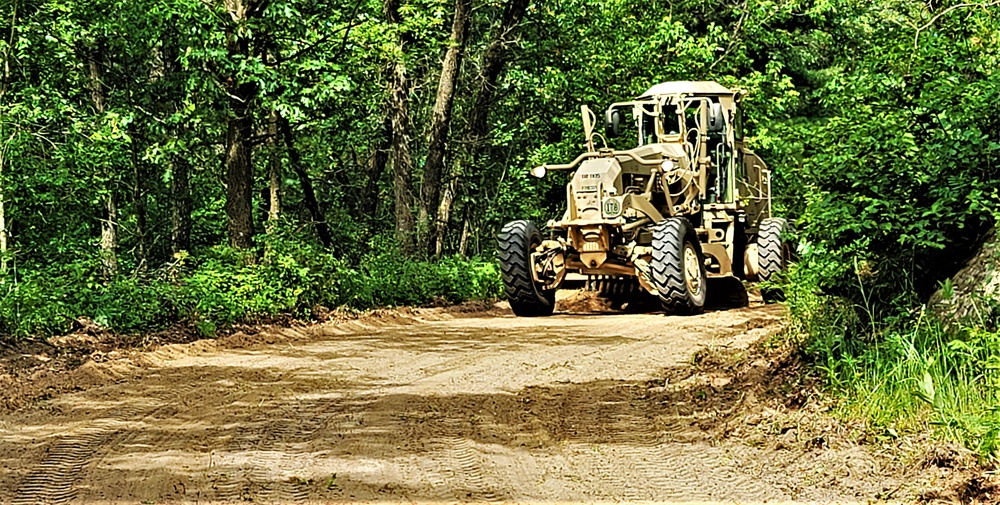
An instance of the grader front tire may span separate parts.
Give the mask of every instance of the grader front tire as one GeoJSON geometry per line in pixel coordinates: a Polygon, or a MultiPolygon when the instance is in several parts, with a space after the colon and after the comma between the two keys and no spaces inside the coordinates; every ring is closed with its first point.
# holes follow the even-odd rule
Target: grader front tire
{"type": "Polygon", "coordinates": [[[652,283],[657,291],[663,309],[669,314],[688,315],[701,313],[704,309],[706,297],[707,277],[700,246],[694,228],[685,217],[670,217],[653,226],[651,271],[652,283]]]}
{"type": "Polygon", "coordinates": [[[507,298],[515,315],[523,317],[540,317],[552,315],[555,305],[555,290],[543,290],[534,282],[531,271],[531,253],[542,241],[540,232],[532,221],[518,220],[506,224],[498,235],[498,249],[502,278],[507,298]]]}

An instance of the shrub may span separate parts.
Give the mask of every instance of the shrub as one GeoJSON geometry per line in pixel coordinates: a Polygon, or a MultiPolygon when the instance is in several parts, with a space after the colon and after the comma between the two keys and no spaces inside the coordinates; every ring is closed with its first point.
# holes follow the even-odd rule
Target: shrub
{"type": "Polygon", "coordinates": [[[139,277],[121,277],[106,283],[92,273],[101,271],[95,259],[56,267],[23,279],[5,279],[0,297],[0,333],[9,337],[47,336],[69,332],[77,318],[85,318],[116,332],[139,332],[157,330],[182,320],[193,324],[206,334],[237,322],[252,322],[283,314],[307,319],[316,306],[364,309],[378,306],[423,305],[440,299],[452,303],[473,299],[497,298],[501,291],[498,269],[492,262],[454,257],[429,262],[407,259],[390,249],[366,256],[356,267],[313,244],[277,239],[265,243],[262,257],[220,246],[205,250],[196,260],[183,255],[168,265],[139,277]]]}

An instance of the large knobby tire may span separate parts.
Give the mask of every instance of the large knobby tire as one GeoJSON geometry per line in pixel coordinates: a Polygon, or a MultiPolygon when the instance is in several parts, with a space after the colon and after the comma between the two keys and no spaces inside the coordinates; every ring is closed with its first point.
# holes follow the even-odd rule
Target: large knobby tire
{"type": "Polygon", "coordinates": [[[651,264],[652,284],[656,288],[663,309],[669,314],[697,314],[703,312],[706,298],[707,278],[701,249],[694,228],[685,217],[671,217],[660,222],[652,228],[652,259],[651,264]]]}
{"type": "Polygon", "coordinates": [[[534,281],[531,273],[530,254],[542,242],[541,235],[534,223],[522,219],[506,224],[498,235],[498,248],[501,272],[507,298],[515,315],[525,317],[549,316],[553,313],[555,302],[555,290],[543,290],[534,281]]]}
{"type": "MultiPolygon", "coordinates": [[[[758,281],[763,282],[772,282],[777,280],[777,276],[787,268],[788,262],[791,258],[791,248],[788,236],[791,229],[785,218],[767,218],[761,223],[757,237],[758,263],[758,281]]],[[[762,297],[766,303],[773,303],[784,299],[784,295],[780,289],[771,287],[761,289],[762,297]]]]}

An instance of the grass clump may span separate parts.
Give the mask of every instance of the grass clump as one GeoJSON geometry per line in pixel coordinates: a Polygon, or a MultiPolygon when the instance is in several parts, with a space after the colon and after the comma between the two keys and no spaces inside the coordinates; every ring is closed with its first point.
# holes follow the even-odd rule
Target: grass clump
{"type": "Polygon", "coordinates": [[[925,431],[944,439],[958,443],[975,452],[984,463],[996,464],[1000,455],[1000,332],[995,321],[982,320],[974,324],[944,323],[924,307],[906,310],[901,303],[893,310],[874,314],[870,304],[849,302],[846,298],[822,295],[808,279],[806,273],[793,271],[787,292],[795,331],[805,336],[804,350],[838,401],[843,417],[862,420],[868,434],[876,438],[895,438],[903,434],[925,431]]]}

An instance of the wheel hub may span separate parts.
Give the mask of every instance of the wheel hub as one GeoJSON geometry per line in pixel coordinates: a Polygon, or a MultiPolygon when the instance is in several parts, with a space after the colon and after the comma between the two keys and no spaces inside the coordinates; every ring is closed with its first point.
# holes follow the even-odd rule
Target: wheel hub
{"type": "Polygon", "coordinates": [[[684,252],[685,278],[689,292],[695,295],[699,295],[702,289],[701,268],[700,261],[697,253],[690,244],[686,244],[684,252]]]}

